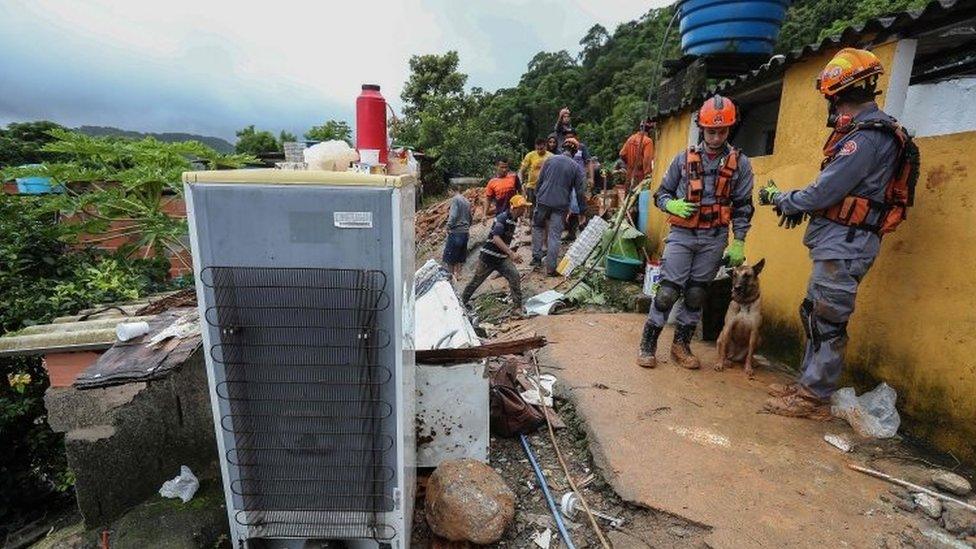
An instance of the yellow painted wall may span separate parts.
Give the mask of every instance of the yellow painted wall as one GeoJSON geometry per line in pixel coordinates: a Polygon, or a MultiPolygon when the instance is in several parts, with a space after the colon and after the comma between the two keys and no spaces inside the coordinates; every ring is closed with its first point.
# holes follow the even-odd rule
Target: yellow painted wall
{"type": "MultiPolygon", "coordinates": [[[[976,148],[976,132],[918,139],[923,162],[915,206],[900,229],[884,238],[881,253],[861,287],[850,326],[851,341],[847,354],[848,369],[843,380],[864,389],[883,379],[897,390],[904,426],[911,432],[971,463],[976,462],[976,212],[976,170],[965,163],[976,148]]],[[[757,188],[771,178],[783,189],[799,188],[812,182],[818,173],[822,145],[829,132],[825,125],[826,103],[812,85],[833,50],[790,66],[784,77],[774,154],[753,159],[757,188]]],[[[803,229],[783,230],[770,209],[758,206],[746,245],[749,261],[767,258],[762,280],[765,322],[783,329],[799,342],[801,330],[796,310],[804,295],[811,263],[802,241],[803,229]]],[[[663,163],[655,176],[656,187],[669,159],[687,144],[688,112],[664,122],[657,148],[663,163]]],[[[652,211],[648,229],[651,237],[663,234],[664,215],[652,211]]],[[[873,50],[886,66],[890,66],[896,44],[888,43],[873,50]]],[[[887,86],[887,73],[880,82],[881,90],[887,86]]]]}
{"type": "MultiPolygon", "coordinates": [[[[657,189],[664,174],[675,156],[687,147],[691,120],[691,114],[689,110],[659,122],[658,129],[658,140],[655,144],[655,160],[652,189],[657,189]]],[[[648,237],[649,247],[653,248],[649,252],[652,257],[659,257],[663,250],[663,240],[667,232],[668,227],[665,215],[652,204],[650,213],[648,217],[648,226],[643,229],[648,237]],[[654,246],[655,241],[658,245],[654,246]]]]}

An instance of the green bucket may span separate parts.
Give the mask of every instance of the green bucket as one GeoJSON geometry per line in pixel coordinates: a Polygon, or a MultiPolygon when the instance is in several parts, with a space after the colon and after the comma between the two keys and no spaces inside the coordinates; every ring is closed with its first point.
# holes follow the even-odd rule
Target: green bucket
{"type": "Polygon", "coordinates": [[[626,257],[614,255],[608,255],[606,261],[606,276],[617,280],[630,281],[634,280],[643,265],[642,261],[626,257]]]}

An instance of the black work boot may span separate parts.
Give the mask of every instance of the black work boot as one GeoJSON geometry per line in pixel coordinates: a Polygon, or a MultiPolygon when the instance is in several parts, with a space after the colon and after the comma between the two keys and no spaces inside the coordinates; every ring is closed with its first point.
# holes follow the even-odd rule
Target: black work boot
{"type": "Polygon", "coordinates": [[[656,367],[656,356],[655,356],[658,338],[663,328],[655,326],[649,319],[645,321],[639,351],[639,356],[637,360],[637,365],[644,368],[652,368],[656,367]]]}
{"type": "Polygon", "coordinates": [[[693,355],[690,348],[690,344],[696,328],[696,325],[680,325],[675,327],[674,339],[671,348],[671,356],[679,366],[689,369],[699,369],[701,365],[699,359],[693,355]]]}

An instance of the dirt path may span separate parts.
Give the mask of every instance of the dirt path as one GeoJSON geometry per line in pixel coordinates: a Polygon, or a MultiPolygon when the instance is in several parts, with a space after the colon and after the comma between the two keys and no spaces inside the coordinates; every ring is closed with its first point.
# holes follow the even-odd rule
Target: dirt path
{"type": "MultiPolygon", "coordinates": [[[[759,413],[768,383],[782,379],[783,375],[761,370],[756,380],[749,381],[739,368],[716,373],[709,368],[697,372],[685,371],[665,362],[653,371],[637,368],[633,363],[643,317],[626,313],[539,317],[530,321],[531,326],[550,340],[539,361],[555,367],[561,383],[568,387],[589,432],[591,448],[607,479],[620,497],[712,527],[704,541],[715,547],[899,547],[916,532],[919,518],[897,512],[878,499],[890,486],[845,468],[851,458],[823,442],[824,433],[850,433],[849,426],[837,421],[825,423],[791,419],[759,413]]],[[[696,342],[695,351],[709,367],[715,360],[714,347],[696,342]]],[[[663,333],[658,360],[666,358],[672,333],[663,333]]]]}

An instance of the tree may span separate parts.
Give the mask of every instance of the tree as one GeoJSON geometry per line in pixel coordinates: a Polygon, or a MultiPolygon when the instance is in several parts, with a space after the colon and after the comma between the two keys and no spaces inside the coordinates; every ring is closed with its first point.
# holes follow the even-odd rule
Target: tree
{"type": "Polygon", "coordinates": [[[297,137],[293,134],[282,129],[279,135],[278,146],[278,150],[283,151],[283,146],[285,142],[293,142],[297,140],[297,137]]]}
{"type": "Polygon", "coordinates": [[[61,126],[51,121],[37,121],[21,123],[11,123],[4,129],[0,128],[0,168],[17,166],[27,164],[38,163],[51,157],[42,151],[44,145],[54,140],[49,131],[56,129],[65,129],[61,126]]]}
{"type": "Polygon", "coordinates": [[[427,108],[430,101],[441,98],[461,99],[464,94],[464,87],[468,75],[458,72],[459,57],[456,51],[450,51],[443,55],[432,54],[424,55],[415,55],[410,58],[409,63],[411,73],[400,96],[404,103],[404,115],[408,117],[413,116],[427,108]]]}
{"type": "Polygon", "coordinates": [[[928,0],[860,0],[854,9],[846,11],[844,16],[832,22],[830,26],[822,30],[818,38],[820,40],[830,36],[839,35],[846,27],[862,25],[869,20],[890,13],[921,9],[928,5],[928,0]]]}
{"type": "Polygon", "coordinates": [[[254,156],[258,156],[262,154],[272,153],[280,151],[279,143],[271,132],[267,131],[256,131],[253,124],[236,132],[236,135],[238,139],[235,145],[235,151],[240,154],[248,154],[254,156]]]}
{"type": "Polygon", "coordinates": [[[579,43],[583,48],[579,54],[579,58],[584,67],[592,66],[601,49],[609,40],[610,36],[606,28],[599,24],[595,24],[589,29],[587,33],[579,43]]]}
{"type": "Polygon", "coordinates": [[[352,143],[352,132],[350,127],[346,121],[329,120],[320,126],[314,126],[304,134],[305,139],[317,141],[342,140],[348,143],[352,143]]]}
{"type": "Polygon", "coordinates": [[[164,196],[183,196],[182,172],[193,169],[191,161],[203,162],[209,169],[240,167],[255,159],[247,155],[222,155],[196,141],[164,143],[150,137],[137,141],[116,137],[93,137],[62,129],[56,129],[49,132],[55,141],[44,146],[42,151],[56,154],[59,160],[37,166],[5,169],[0,176],[5,179],[26,176],[50,177],[55,183],[65,188],[66,192],[51,198],[50,209],[68,216],[76,216],[78,221],[70,225],[75,235],[84,233],[96,237],[86,240],[87,245],[121,237],[133,239],[131,243],[119,249],[125,257],[145,249],[144,255],[154,254],[162,258],[168,251],[181,259],[188,250],[185,241],[187,227],[185,219],[171,216],[164,209],[164,196]]]}

